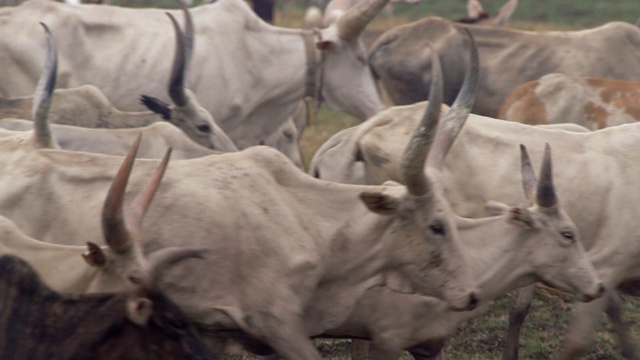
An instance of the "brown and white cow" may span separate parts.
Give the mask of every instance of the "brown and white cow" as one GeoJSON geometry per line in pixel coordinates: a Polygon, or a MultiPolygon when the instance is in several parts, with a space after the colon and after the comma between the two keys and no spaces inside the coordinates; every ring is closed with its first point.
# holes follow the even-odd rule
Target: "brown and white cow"
{"type": "Polygon", "coordinates": [[[458,29],[465,28],[472,32],[478,47],[482,73],[477,101],[473,109],[474,114],[496,117],[500,106],[512,90],[519,85],[551,73],[562,73],[575,76],[616,78],[631,81],[640,81],[640,68],[637,63],[640,56],[640,28],[628,23],[612,22],[596,28],[577,31],[558,31],[534,32],[495,27],[463,25],[439,18],[430,17],[412,23],[398,26],[388,31],[378,39],[371,49],[369,59],[372,69],[386,93],[395,105],[406,105],[426,100],[430,76],[428,70],[431,66],[431,52],[435,50],[440,55],[445,75],[445,103],[449,104],[453,101],[462,82],[466,61],[465,54],[470,42],[458,29]]]}
{"type": "Polygon", "coordinates": [[[636,82],[607,78],[586,78],[554,73],[542,77],[538,80],[528,82],[518,86],[509,94],[499,110],[497,118],[534,125],[542,124],[575,123],[593,130],[640,121],[640,82],[636,82]]]}
{"type": "MultiPolygon", "coordinates": [[[[540,161],[542,154],[538,149],[549,143],[557,154],[554,163],[559,170],[555,173],[557,193],[567,213],[571,215],[582,235],[582,241],[607,289],[612,290],[629,280],[637,279],[640,274],[640,244],[637,240],[638,228],[636,219],[640,216],[640,194],[635,189],[640,173],[635,148],[640,140],[640,124],[627,124],[591,132],[576,132],[525,125],[471,114],[448,154],[439,178],[452,207],[463,216],[476,217],[486,215],[484,205],[488,198],[511,204],[520,198],[520,189],[509,180],[519,166],[511,154],[520,144],[528,143],[534,161],[540,161]]],[[[322,179],[354,182],[364,179],[368,183],[381,183],[388,180],[403,181],[398,171],[402,146],[411,130],[417,123],[426,104],[422,103],[396,107],[385,110],[354,129],[341,133],[339,139],[330,139],[319,151],[311,165],[311,172],[322,179]]],[[[571,359],[583,353],[594,335],[602,312],[615,313],[617,308],[617,294],[608,290],[606,296],[587,304],[576,303],[576,314],[571,322],[561,359],[571,359]]],[[[623,324],[617,321],[615,329],[621,340],[624,354],[635,354],[634,342],[630,340],[623,324]]],[[[514,358],[518,346],[510,345],[507,358],[514,358]]],[[[460,129],[460,124],[443,125],[443,129],[460,129]]],[[[521,325],[522,317],[514,325],[521,325]]]]}
{"type": "MultiPolygon", "coordinates": [[[[423,126],[407,149],[405,173],[408,186],[373,186],[336,184],[315,179],[302,172],[280,153],[268,147],[254,147],[238,152],[171,162],[139,235],[147,252],[174,245],[206,247],[209,251],[205,260],[170,269],[160,287],[194,322],[203,336],[215,346],[224,337],[237,335],[266,344],[286,359],[321,359],[308,337],[334,327],[346,319],[362,294],[370,287],[384,285],[399,291],[411,290],[423,294],[442,297],[457,309],[471,309],[482,299],[466,265],[454,219],[437,183],[423,169],[439,119],[437,111],[441,98],[434,89],[433,106],[424,118],[423,126]]],[[[121,161],[120,157],[35,147],[33,143],[46,144],[47,140],[34,139],[30,134],[0,131],[0,214],[16,222],[29,236],[51,242],[83,243],[87,237],[97,236],[102,197],[121,161]]],[[[130,191],[141,192],[141,176],[157,166],[158,161],[139,159],[129,181],[130,191]]]]}

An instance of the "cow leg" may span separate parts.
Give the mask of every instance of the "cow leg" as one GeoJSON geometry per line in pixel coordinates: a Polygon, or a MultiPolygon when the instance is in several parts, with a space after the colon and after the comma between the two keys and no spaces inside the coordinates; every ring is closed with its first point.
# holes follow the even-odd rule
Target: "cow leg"
{"type": "Polygon", "coordinates": [[[376,346],[376,344],[372,342],[370,346],[370,360],[398,360],[402,355],[403,350],[401,348],[389,347],[380,347],[376,346]]]}
{"type": "Polygon", "coordinates": [[[350,346],[351,360],[371,360],[369,351],[370,347],[370,342],[365,340],[357,339],[353,339],[350,346]]]}
{"type": "Polygon", "coordinates": [[[503,360],[518,360],[518,350],[520,331],[530,308],[531,301],[535,292],[535,284],[533,284],[528,286],[517,289],[513,292],[509,307],[509,323],[505,345],[503,352],[503,360]]]}
{"type": "Polygon", "coordinates": [[[372,360],[397,360],[401,357],[404,350],[403,336],[394,331],[390,331],[383,334],[374,335],[370,343],[369,352],[369,358],[372,360]]]}
{"type": "Polygon", "coordinates": [[[610,294],[609,290],[604,296],[589,303],[575,303],[575,308],[574,315],[569,326],[567,336],[559,357],[560,360],[565,360],[576,359],[584,355],[592,344],[595,336],[595,332],[599,324],[601,317],[609,302],[610,294]]]}
{"type": "Polygon", "coordinates": [[[265,314],[263,319],[265,339],[273,350],[285,360],[297,360],[301,359],[318,360],[322,360],[322,358],[315,348],[299,318],[292,314],[287,314],[280,317],[269,314],[265,314]]]}
{"type": "Polygon", "coordinates": [[[621,310],[622,306],[622,300],[617,292],[611,292],[608,304],[607,305],[606,312],[613,325],[614,329],[619,341],[622,350],[622,354],[625,359],[630,359],[635,360],[639,358],[635,348],[633,339],[629,331],[629,327],[622,318],[621,310]]]}

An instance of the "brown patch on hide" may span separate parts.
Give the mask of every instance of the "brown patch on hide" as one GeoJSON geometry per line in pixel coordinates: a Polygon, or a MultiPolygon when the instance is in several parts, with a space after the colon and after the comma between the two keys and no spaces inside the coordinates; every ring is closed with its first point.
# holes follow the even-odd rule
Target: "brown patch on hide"
{"type": "Polygon", "coordinates": [[[600,98],[604,103],[613,105],[623,111],[628,115],[638,121],[640,120],[640,83],[611,79],[591,78],[586,80],[589,85],[600,89],[600,98]]]}
{"type": "Polygon", "coordinates": [[[498,118],[518,122],[525,124],[534,125],[549,124],[549,118],[547,110],[543,100],[538,97],[535,91],[540,83],[539,81],[531,81],[515,88],[505,100],[499,110],[498,114],[498,118]]]}
{"type": "Polygon", "coordinates": [[[584,106],[584,111],[586,115],[587,121],[595,125],[595,129],[601,129],[607,127],[607,120],[609,113],[602,107],[596,104],[589,100],[584,106]]]}

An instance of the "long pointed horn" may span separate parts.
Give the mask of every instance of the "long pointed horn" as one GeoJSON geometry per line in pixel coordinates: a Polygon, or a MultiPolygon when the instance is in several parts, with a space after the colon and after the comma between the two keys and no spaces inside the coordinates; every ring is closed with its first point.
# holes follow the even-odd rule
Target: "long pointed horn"
{"type": "Polygon", "coordinates": [[[339,38],[349,41],[357,39],[369,23],[382,9],[390,0],[366,0],[360,2],[349,10],[339,18],[337,25],[339,38]]]}
{"type": "Polygon", "coordinates": [[[475,103],[478,88],[479,76],[479,62],[478,53],[475,41],[469,29],[463,28],[470,43],[470,50],[469,61],[462,86],[454,102],[444,118],[440,123],[437,133],[437,137],[435,141],[434,148],[431,152],[428,161],[429,166],[439,169],[441,169],[447,154],[463,127],[475,103]]]}
{"type": "Polygon", "coordinates": [[[34,130],[33,137],[35,146],[42,148],[57,148],[59,147],[51,131],[48,120],[48,116],[52,101],[53,92],[56,84],[57,70],[57,52],[55,42],[51,33],[47,25],[41,22],[40,24],[44,29],[46,33],[47,47],[44,69],[38,82],[33,103],[32,114],[32,118],[34,122],[34,130]]]}
{"type": "Polygon", "coordinates": [[[126,219],[126,224],[129,231],[136,239],[140,231],[142,220],[147,211],[149,206],[155,195],[163,177],[169,162],[170,157],[172,152],[172,148],[168,148],[163,158],[158,166],[154,175],[150,181],[143,190],[136,198],[127,212],[126,219]]]}
{"type": "MultiPolygon", "coordinates": [[[[181,107],[187,105],[188,99],[184,90],[184,80],[190,57],[192,51],[188,44],[190,41],[193,46],[193,33],[190,34],[192,40],[187,40],[187,37],[183,33],[175,18],[169,13],[167,13],[174,27],[176,38],[176,45],[173,65],[170,77],[169,86],[169,94],[175,105],[181,107]]],[[[188,10],[183,7],[183,11],[185,11],[185,18],[189,19],[187,22],[187,29],[189,29],[190,17],[188,10]]],[[[191,26],[191,30],[193,30],[193,26],[191,26]]]]}
{"type": "Polygon", "coordinates": [[[141,141],[141,134],[138,136],[129,150],[111,185],[103,206],[102,223],[103,233],[105,240],[110,248],[118,253],[127,252],[132,246],[131,242],[132,236],[128,229],[124,220],[123,211],[123,200],[130,173],[141,141]]]}
{"type": "Polygon", "coordinates": [[[481,13],[485,11],[484,10],[482,4],[477,0],[468,0],[467,3],[467,17],[471,19],[475,19],[479,18],[481,13]]]}
{"type": "Polygon", "coordinates": [[[509,0],[501,7],[497,14],[492,20],[492,26],[503,26],[508,22],[515,11],[518,5],[518,0],[509,0]]]}
{"type": "Polygon", "coordinates": [[[523,144],[520,144],[521,160],[521,165],[522,183],[525,196],[529,202],[533,202],[533,198],[536,191],[537,183],[536,175],[526,148],[523,144]]]}
{"type": "Polygon", "coordinates": [[[179,6],[183,12],[185,20],[185,30],[183,35],[185,42],[185,65],[186,69],[185,72],[187,71],[190,64],[193,51],[194,47],[194,24],[190,13],[187,4],[182,0],[178,0],[179,6]]]}
{"type": "Polygon", "coordinates": [[[537,189],[537,204],[542,207],[549,208],[553,207],[557,205],[557,199],[553,183],[551,154],[550,146],[547,142],[545,146],[544,158],[540,174],[540,178],[537,189]]]}
{"type": "Polygon", "coordinates": [[[424,164],[434,139],[439,122],[441,105],[443,100],[443,88],[442,71],[438,55],[436,51],[432,48],[432,80],[430,86],[428,104],[426,111],[417,129],[413,135],[403,155],[402,169],[405,183],[409,192],[416,196],[424,195],[429,191],[430,186],[424,173],[424,164]]]}

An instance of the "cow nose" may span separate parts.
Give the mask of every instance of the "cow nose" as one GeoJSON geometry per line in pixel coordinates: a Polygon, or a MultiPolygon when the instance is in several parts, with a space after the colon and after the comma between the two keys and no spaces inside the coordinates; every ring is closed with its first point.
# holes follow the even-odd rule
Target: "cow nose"
{"type": "Polygon", "coordinates": [[[469,295],[469,300],[467,308],[467,310],[472,310],[476,308],[479,302],[477,295],[473,292],[469,295]]]}
{"type": "Polygon", "coordinates": [[[598,283],[596,287],[595,292],[588,294],[583,295],[581,301],[588,302],[589,302],[596,299],[601,297],[605,294],[606,290],[606,286],[601,282],[599,283],[598,283]]]}

